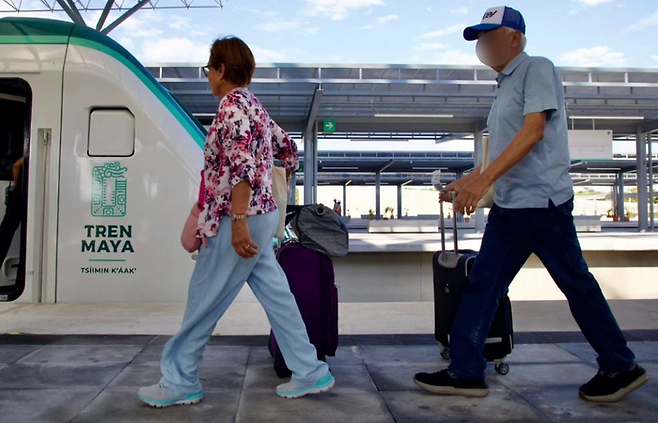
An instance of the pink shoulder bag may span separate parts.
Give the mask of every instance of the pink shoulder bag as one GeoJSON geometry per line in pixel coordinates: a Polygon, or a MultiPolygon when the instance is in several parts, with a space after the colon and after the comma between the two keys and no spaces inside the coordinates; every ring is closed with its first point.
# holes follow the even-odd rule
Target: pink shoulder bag
{"type": "Polygon", "coordinates": [[[198,202],[194,204],[186,221],[181,236],[181,242],[185,250],[190,253],[197,251],[201,245],[201,239],[197,237],[198,220],[199,218],[201,207],[203,208],[205,187],[204,178],[204,172],[202,169],[201,174],[201,182],[199,192],[199,197],[198,202]]]}

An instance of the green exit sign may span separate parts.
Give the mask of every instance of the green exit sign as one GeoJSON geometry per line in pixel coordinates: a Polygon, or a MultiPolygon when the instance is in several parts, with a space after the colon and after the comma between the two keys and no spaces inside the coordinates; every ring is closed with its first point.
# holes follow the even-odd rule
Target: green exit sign
{"type": "Polygon", "coordinates": [[[324,120],[323,123],[323,132],[335,132],[336,130],[336,121],[334,120],[324,120]]]}

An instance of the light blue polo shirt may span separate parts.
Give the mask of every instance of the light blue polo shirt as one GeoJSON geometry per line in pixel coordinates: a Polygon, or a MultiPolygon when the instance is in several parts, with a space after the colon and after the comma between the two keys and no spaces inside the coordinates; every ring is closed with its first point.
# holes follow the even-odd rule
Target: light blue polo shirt
{"type": "Polygon", "coordinates": [[[544,137],[530,152],[526,157],[495,182],[495,190],[494,201],[499,207],[517,209],[522,208],[547,208],[551,199],[555,205],[561,205],[573,196],[573,184],[569,172],[571,163],[568,142],[568,129],[564,98],[563,84],[552,62],[544,57],[531,57],[525,53],[520,53],[497,77],[498,84],[493,105],[488,118],[490,161],[495,160],[504,150],[523,127],[525,115],[540,112],[548,112],[544,137]]]}

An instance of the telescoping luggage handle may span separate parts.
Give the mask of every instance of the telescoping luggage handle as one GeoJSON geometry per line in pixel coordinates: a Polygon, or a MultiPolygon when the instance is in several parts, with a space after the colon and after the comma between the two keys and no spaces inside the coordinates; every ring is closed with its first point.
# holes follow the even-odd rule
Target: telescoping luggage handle
{"type": "MultiPolygon", "coordinates": [[[[454,252],[457,257],[458,254],[457,224],[455,209],[456,195],[454,191],[450,191],[453,207],[453,234],[454,252]]],[[[446,250],[445,223],[445,218],[444,211],[443,202],[440,202],[440,227],[441,237],[442,255],[445,256],[446,250]]],[[[442,189],[441,192],[445,192],[442,189]]]]}
{"type": "MultiPolygon", "coordinates": [[[[446,256],[445,235],[445,220],[443,202],[440,202],[440,227],[442,251],[441,257],[445,260],[446,256]]],[[[457,224],[457,222],[455,210],[456,194],[453,190],[451,196],[453,207],[453,237],[455,258],[459,257],[458,256],[457,224]]],[[[443,194],[446,190],[441,181],[441,170],[435,170],[432,174],[432,184],[436,190],[443,194]]]]}

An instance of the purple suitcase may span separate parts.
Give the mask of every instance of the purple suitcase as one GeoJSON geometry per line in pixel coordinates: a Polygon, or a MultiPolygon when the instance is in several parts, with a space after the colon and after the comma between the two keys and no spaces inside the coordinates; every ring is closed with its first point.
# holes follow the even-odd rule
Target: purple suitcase
{"type": "MultiPolygon", "coordinates": [[[[316,348],[319,359],[324,361],[326,356],[334,356],[338,345],[338,290],[335,284],[333,264],[330,258],[320,253],[296,244],[290,244],[282,247],[277,254],[277,260],[286,274],[291,291],[295,298],[303,320],[305,324],[310,341],[316,348]]],[[[269,351],[275,359],[275,369],[280,377],[287,377],[291,374],[286,365],[272,332],[270,332],[269,351]]]]}

